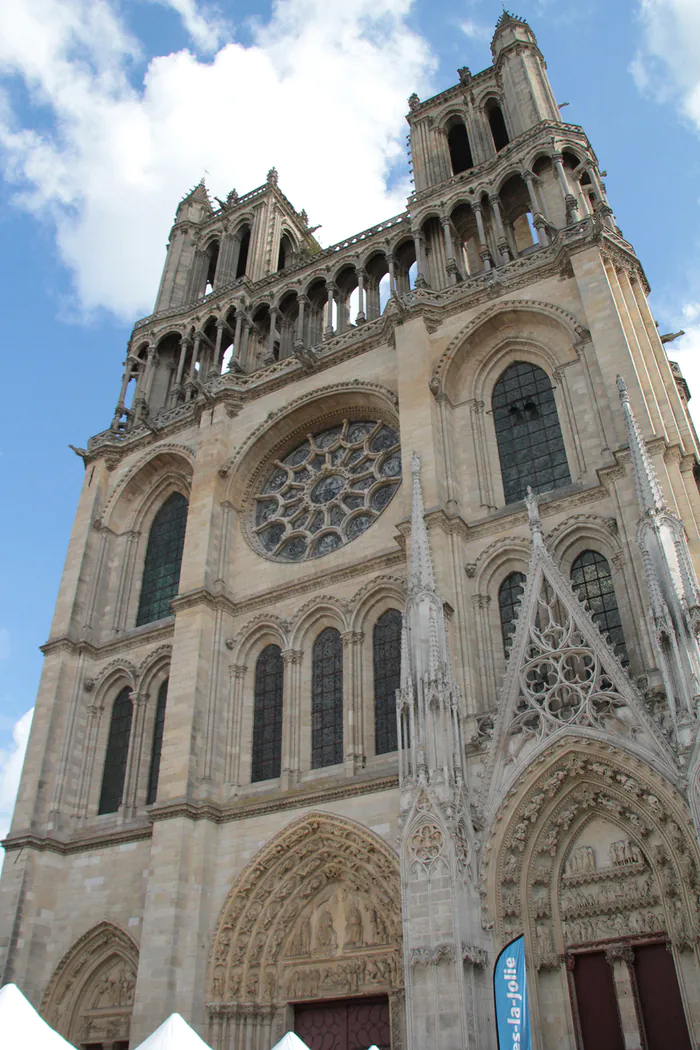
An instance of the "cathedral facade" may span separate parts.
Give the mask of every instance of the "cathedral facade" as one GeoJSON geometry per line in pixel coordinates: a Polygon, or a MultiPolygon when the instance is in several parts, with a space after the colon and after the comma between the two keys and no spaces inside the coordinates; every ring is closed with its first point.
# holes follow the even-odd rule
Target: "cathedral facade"
{"type": "Polygon", "coordinates": [[[281,191],[274,168],[263,187],[213,203],[201,184],[179,203],[153,314],[135,324],[112,424],[80,450],[86,471],[53,622],[0,888],[0,977],[16,983],[60,1032],[83,1050],[129,1050],[177,1009],[216,1050],[267,1050],[291,1028],[314,1050],[495,1050],[492,969],[500,948],[524,934],[533,1041],[536,1050],[689,1050],[700,1045],[700,594],[695,567],[700,550],[700,450],[687,405],[690,394],[651,317],[643,268],[615,221],[592,147],[581,127],[563,123],[532,28],[504,11],[492,39],[493,65],[428,100],[408,99],[413,186],[405,212],[326,249],[281,191]]]}

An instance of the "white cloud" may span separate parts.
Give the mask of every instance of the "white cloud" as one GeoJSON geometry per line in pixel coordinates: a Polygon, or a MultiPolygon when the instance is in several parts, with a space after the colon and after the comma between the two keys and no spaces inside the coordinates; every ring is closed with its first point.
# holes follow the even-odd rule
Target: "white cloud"
{"type": "Polygon", "coordinates": [[[460,22],[460,27],[463,33],[470,39],[489,43],[493,36],[494,30],[493,26],[480,24],[471,19],[467,19],[460,22]]]}
{"type": "Polygon", "coordinates": [[[225,25],[223,21],[216,13],[198,8],[194,0],[153,0],[155,2],[171,8],[180,16],[185,30],[199,49],[206,53],[216,50],[222,39],[225,29],[225,25]]]}
{"type": "Polygon", "coordinates": [[[689,302],[683,309],[683,319],[682,326],[685,334],[667,346],[668,355],[671,360],[678,362],[685,379],[688,383],[692,397],[689,404],[690,413],[694,420],[696,428],[700,432],[700,302],[689,302]]]}
{"type": "MultiPolygon", "coordinates": [[[[4,148],[6,172],[18,188],[17,202],[54,224],[59,253],[73,272],[80,305],[86,310],[103,306],[126,318],[151,309],[163,260],[164,245],[178,199],[207,171],[210,190],[221,197],[234,185],[242,193],[260,184],[273,163],[280,170],[280,186],[298,208],[305,207],[327,244],[402,210],[409,182],[386,189],[393,163],[402,158],[408,94],[423,87],[433,65],[426,43],[406,26],[412,0],[276,0],[269,23],[255,29],[251,47],[230,40],[206,64],[187,51],[152,58],[138,88],[129,83],[129,73],[139,49],[107,0],[0,0],[0,73],[23,76],[34,105],[53,118],[47,130],[35,130],[11,109],[9,94],[0,97],[0,149],[4,148]]],[[[206,36],[193,0],[169,0],[201,40],[206,36]]]]}
{"type": "Polygon", "coordinates": [[[670,101],[676,104],[680,112],[700,130],[700,3],[696,0],[640,0],[639,12],[643,33],[643,40],[631,66],[631,72],[640,91],[660,101],[670,101]]]}
{"type": "MultiPolygon", "coordinates": [[[[14,726],[12,733],[12,743],[7,749],[0,749],[0,839],[7,835],[16,798],[34,710],[33,708],[21,716],[14,726]]],[[[3,854],[0,850],[0,869],[2,865],[3,854]]]]}

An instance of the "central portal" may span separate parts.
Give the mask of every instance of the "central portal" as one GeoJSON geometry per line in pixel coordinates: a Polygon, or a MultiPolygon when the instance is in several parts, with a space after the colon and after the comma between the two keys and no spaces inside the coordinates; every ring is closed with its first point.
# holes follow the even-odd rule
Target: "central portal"
{"type": "Polygon", "coordinates": [[[366,1050],[373,1045],[382,1050],[391,1050],[390,1012],[388,997],[360,997],[309,1004],[300,1004],[295,1007],[295,1032],[311,1050],[366,1050]]]}

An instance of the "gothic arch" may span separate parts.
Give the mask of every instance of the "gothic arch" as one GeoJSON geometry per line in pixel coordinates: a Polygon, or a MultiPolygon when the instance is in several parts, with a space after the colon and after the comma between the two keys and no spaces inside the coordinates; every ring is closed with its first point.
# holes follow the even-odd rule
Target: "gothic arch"
{"type": "MultiPolygon", "coordinates": [[[[493,336],[496,335],[496,342],[501,342],[504,334],[526,333],[526,342],[542,343],[546,346],[552,346],[571,357],[573,347],[590,339],[588,331],[567,311],[560,307],[544,302],[525,300],[511,300],[496,304],[480,314],[463,328],[451,341],[441,356],[434,370],[431,386],[435,394],[450,393],[452,378],[459,371],[467,353],[470,352],[470,373],[474,374],[479,368],[484,352],[473,355],[475,344],[493,346],[493,336]],[[547,331],[549,338],[531,338],[532,328],[539,333],[547,331]]],[[[472,396],[480,397],[483,391],[475,390],[472,396]]],[[[485,352],[490,356],[491,350],[485,352]]]]}
{"type": "MultiPolygon", "coordinates": [[[[525,934],[526,950],[538,975],[532,995],[533,1024],[543,1033],[543,1047],[556,1044],[557,1017],[567,1016],[570,1043],[574,1045],[574,1030],[565,965],[572,952],[663,940],[672,947],[680,983],[697,964],[694,951],[700,943],[698,892],[700,885],[700,855],[687,804],[672,784],[645,762],[624,749],[597,742],[571,739],[543,753],[529,768],[517,787],[511,789],[493,820],[484,854],[481,877],[487,912],[483,921],[494,926],[496,950],[521,932],[525,934]]],[[[697,1031],[696,1006],[686,1001],[689,1026],[697,1031]]]]}
{"type": "Polygon", "coordinates": [[[182,494],[189,495],[189,485],[191,481],[195,451],[185,445],[170,444],[160,446],[137,460],[118,481],[106,502],[100,520],[115,531],[121,531],[138,518],[142,519],[144,515],[143,505],[150,503],[149,496],[165,475],[170,476],[178,487],[178,481],[184,486],[182,494]],[[140,508],[135,514],[134,507],[140,508]]]}
{"type": "Polygon", "coordinates": [[[111,922],[103,921],[89,930],[72,946],[59,963],[45,991],[40,1012],[46,1020],[72,1043],[128,1040],[139,956],[138,946],[126,932],[111,922]]]}
{"type": "Polygon", "coordinates": [[[390,994],[399,990],[402,980],[399,868],[397,855],[375,834],[353,821],[328,813],[314,812],[293,822],[263,848],[238,878],[222,907],[214,935],[207,979],[207,1002],[214,1030],[226,1025],[226,1032],[216,1040],[220,1047],[235,1045],[237,1017],[256,1018],[263,1042],[274,1042],[273,1027],[282,1026],[288,1001],[330,998],[368,992],[390,994]]]}

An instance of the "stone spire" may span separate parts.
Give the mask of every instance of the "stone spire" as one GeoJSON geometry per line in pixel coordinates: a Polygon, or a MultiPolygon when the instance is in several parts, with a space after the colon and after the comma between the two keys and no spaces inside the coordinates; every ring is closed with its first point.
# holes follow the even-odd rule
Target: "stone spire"
{"type": "Polygon", "coordinates": [[[462,737],[462,700],[459,688],[454,681],[442,599],[437,592],[427,531],[425,523],[419,459],[415,452],[412,459],[412,515],[409,581],[403,628],[401,684],[398,713],[400,739],[407,744],[401,751],[400,772],[402,783],[441,785],[447,794],[464,783],[464,753],[462,737]]]}
{"type": "Polygon", "coordinates": [[[419,457],[412,455],[412,516],[408,590],[403,623],[401,685],[398,693],[400,804],[399,820],[408,1046],[418,1047],[439,1046],[443,1050],[476,1050],[475,1023],[483,1004],[488,977],[484,968],[488,938],[481,928],[476,866],[477,854],[465,783],[465,765],[462,729],[462,698],[453,676],[443,602],[437,590],[424,514],[419,457]]]}
{"type": "Polygon", "coordinates": [[[624,380],[618,375],[617,382],[621,405],[629,442],[630,456],[640,516],[637,533],[650,597],[649,617],[651,633],[671,715],[681,746],[691,743],[689,725],[695,721],[700,701],[700,651],[697,638],[700,627],[700,590],[691,557],[686,532],[682,522],[667,506],[632,407],[624,380]]]}

